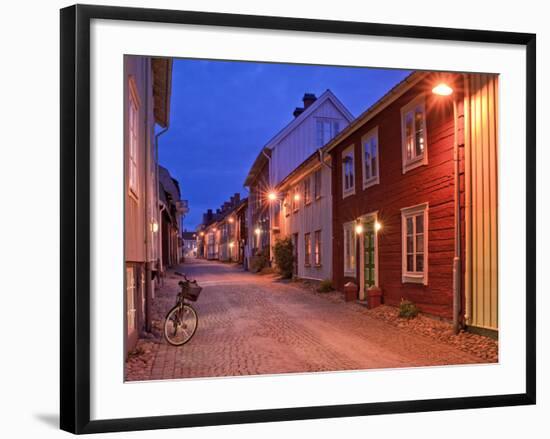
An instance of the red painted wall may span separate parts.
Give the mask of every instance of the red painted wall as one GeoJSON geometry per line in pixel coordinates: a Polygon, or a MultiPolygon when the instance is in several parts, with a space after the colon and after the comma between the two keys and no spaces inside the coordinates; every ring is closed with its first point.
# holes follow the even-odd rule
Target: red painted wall
{"type": "MultiPolygon", "coordinates": [[[[332,180],[333,196],[333,269],[335,287],[340,290],[349,279],[344,277],[343,264],[343,224],[369,212],[378,211],[378,220],[383,225],[378,235],[378,255],[379,285],[383,291],[384,303],[397,306],[402,298],[410,299],[418,305],[422,311],[446,318],[452,318],[454,235],[454,175],[453,152],[454,134],[452,96],[462,103],[461,78],[458,74],[453,77],[455,94],[448,97],[435,96],[430,92],[436,78],[432,75],[412,88],[365,124],[331,151],[333,162],[332,180]],[[401,282],[402,261],[401,208],[429,202],[428,225],[428,285],[401,282]],[[402,174],[401,117],[401,108],[423,92],[426,98],[426,117],[428,164],[402,174]],[[361,136],[378,125],[380,184],[362,190],[362,157],[361,136]],[[355,147],[355,194],[342,199],[342,151],[353,143],[355,147]]],[[[459,120],[459,143],[462,143],[462,116],[459,120]]],[[[458,114],[462,115],[462,104],[460,104],[458,114]]],[[[359,271],[357,271],[357,282],[359,285],[359,271]]],[[[357,270],[360,264],[357,254],[357,270]]],[[[461,234],[464,238],[464,226],[461,234]]]]}

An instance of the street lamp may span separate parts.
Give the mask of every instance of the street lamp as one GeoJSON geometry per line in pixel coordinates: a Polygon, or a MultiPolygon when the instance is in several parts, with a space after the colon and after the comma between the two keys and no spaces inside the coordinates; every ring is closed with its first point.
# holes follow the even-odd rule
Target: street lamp
{"type": "Polygon", "coordinates": [[[268,193],[268,200],[273,201],[274,201],[278,198],[276,193],[272,191],[268,193]]]}
{"type": "MultiPolygon", "coordinates": [[[[460,220],[460,205],[459,182],[459,162],[460,158],[459,154],[458,137],[458,120],[457,101],[455,97],[452,101],[453,107],[454,129],[453,154],[454,168],[454,228],[455,236],[453,266],[453,329],[455,334],[459,333],[460,325],[459,320],[461,296],[461,281],[460,277],[461,273],[460,244],[461,239],[460,220]]],[[[453,93],[453,89],[448,85],[444,83],[440,83],[432,89],[432,93],[441,96],[449,96],[453,93]]]]}
{"type": "Polygon", "coordinates": [[[256,228],[254,231],[254,232],[256,235],[260,235],[261,231],[261,230],[260,228],[256,228]]]}

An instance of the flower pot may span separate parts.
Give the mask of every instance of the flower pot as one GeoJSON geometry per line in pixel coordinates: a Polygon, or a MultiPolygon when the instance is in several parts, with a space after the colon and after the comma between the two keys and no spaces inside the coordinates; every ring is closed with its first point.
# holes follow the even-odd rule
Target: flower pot
{"type": "Polygon", "coordinates": [[[345,301],[352,301],[357,300],[358,294],[358,288],[356,284],[352,282],[349,282],[344,285],[344,297],[345,301]]]}
{"type": "Polygon", "coordinates": [[[367,307],[368,309],[372,309],[377,307],[381,305],[382,294],[382,290],[378,287],[371,287],[366,290],[367,301],[367,307]]]}

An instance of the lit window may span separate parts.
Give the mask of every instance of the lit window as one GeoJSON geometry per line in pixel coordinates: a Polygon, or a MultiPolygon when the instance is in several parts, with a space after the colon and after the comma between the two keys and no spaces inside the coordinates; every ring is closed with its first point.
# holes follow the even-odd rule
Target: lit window
{"type": "Polygon", "coordinates": [[[354,166],[354,149],[353,145],[343,151],[342,156],[342,166],[343,188],[343,197],[353,194],[355,189],[354,166]]]}
{"type": "Polygon", "coordinates": [[[305,266],[309,266],[311,262],[311,238],[310,233],[306,233],[304,236],[304,241],[305,251],[304,256],[305,254],[305,258],[304,262],[305,266]]]}
{"type": "Polygon", "coordinates": [[[344,224],[344,269],[345,275],[351,276],[355,276],[356,264],[356,242],[355,225],[354,221],[344,224]]]}
{"type": "Polygon", "coordinates": [[[401,109],[402,150],[402,155],[403,173],[422,165],[427,164],[426,120],[425,101],[423,96],[420,96],[401,109]]]}
{"type": "Polygon", "coordinates": [[[317,146],[320,147],[324,146],[326,144],[339,133],[340,128],[339,121],[335,120],[327,119],[317,119],[317,125],[316,123],[317,131],[317,146]]]}
{"type": "Polygon", "coordinates": [[[379,153],[378,142],[378,129],[376,128],[367,133],[362,139],[363,151],[363,189],[379,183],[379,164],[378,157],[379,153]]]}
{"type": "Polygon", "coordinates": [[[128,94],[129,98],[128,113],[128,188],[135,197],[139,197],[138,176],[139,132],[139,100],[134,80],[130,77],[128,94]]]}
{"type": "Polygon", "coordinates": [[[292,210],[295,212],[299,210],[300,194],[299,188],[297,185],[294,189],[292,197],[292,210]]]}
{"type": "Polygon", "coordinates": [[[321,231],[320,230],[316,231],[315,230],[314,238],[315,236],[314,251],[314,262],[316,266],[320,266],[321,264],[321,247],[322,243],[321,238],[321,231]]]}
{"type": "Polygon", "coordinates": [[[402,281],[427,284],[428,258],[427,259],[428,223],[428,204],[426,203],[420,205],[407,208],[401,210],[402,218],[402,281]]]}

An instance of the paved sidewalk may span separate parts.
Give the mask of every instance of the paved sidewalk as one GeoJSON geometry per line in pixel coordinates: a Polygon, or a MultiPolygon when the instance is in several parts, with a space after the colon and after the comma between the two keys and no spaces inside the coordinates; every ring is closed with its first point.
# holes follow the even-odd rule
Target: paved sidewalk
{"type": "Polygon", "coordinates": [[[192,340],[182,347],[172,347],[159,337],[165,312],[174,304],[178,278],[169,275],[164,287],[158,293],[154,306],[155,324],[159,338],[151,340],[140,340],[136,354],[127,363],[127,380],[148,380],[182,378],[347,370],[457,364],[487,362],[481,358],[459,350],[449,345],[396,327],[370,316],[354,303],[336,303],[292,284],[278,281],[273,277],[251,274],[234,265],[200,260],[192,260],[177,269],[197,279],[204,290],[195,306],[199,316],[198,330],[192,340]]]}

